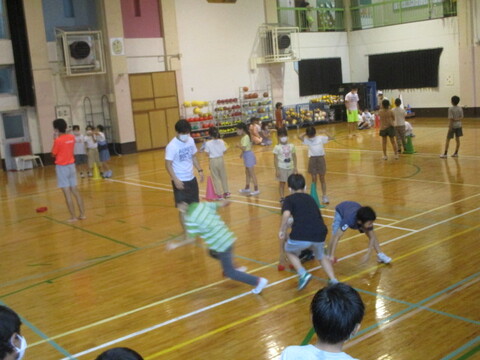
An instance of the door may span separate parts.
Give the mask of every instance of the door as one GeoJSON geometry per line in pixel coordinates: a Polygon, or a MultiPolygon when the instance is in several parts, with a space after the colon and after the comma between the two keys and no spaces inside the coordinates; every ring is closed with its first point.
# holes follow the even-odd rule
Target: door
{"type": "MultiPolygon", "coordinates": [[[[11,144],[25,142],[29,142],[30,140],[28,129],[28,123],[25,111],[20,110],[18,111],[6,112],[1,114],[2,141],[3,145],[3,153],[7,170],[12,170],[16,169],[15,162],[11,154],[10,147],[11,144]]],[[[27,161],[24,168],[32,168],[32,163],[27,161]]]]}

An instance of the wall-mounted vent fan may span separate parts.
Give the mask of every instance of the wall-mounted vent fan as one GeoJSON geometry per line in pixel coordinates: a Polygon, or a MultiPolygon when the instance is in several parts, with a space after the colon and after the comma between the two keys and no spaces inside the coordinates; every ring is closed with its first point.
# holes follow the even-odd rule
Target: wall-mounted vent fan
{"type": "Polygon", "coordinates": [[[255,59],[255,64],[263,64],[283,62],[294,61],[299,61],[300,59],[298,45],[298,35],[299,29],[296,27],[282,27],[275,24],[265,24],[260,27],[257,34],[259,47],[258,55],[255,59]]]}
{"type": "Polygon", "coordinates": [[[101,31],[66,31],[62,29],[56,29],[57,39],[57,47],[58,57],[63,73],[67,76],[75,76],[99,74],[105,73],[105,67],[102,36],[101,31]]]}

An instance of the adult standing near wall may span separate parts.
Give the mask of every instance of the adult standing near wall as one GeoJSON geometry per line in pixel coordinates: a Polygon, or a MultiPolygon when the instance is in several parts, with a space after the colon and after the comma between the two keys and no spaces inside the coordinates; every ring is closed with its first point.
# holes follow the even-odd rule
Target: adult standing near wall
{"type": "MultiPolygon", "coordinates": [[[[198,183],[193,171],[193,166],[197,169],[201,183],[203,180],[203,171],[196,156],[197,150],[194,140],[190,135],[191,129],[191,125],[187,120],[181,119],[175,125],[175,129],[177,134],[168,144],[165,151],[165,165],[171,179],[176,207],[180,203],[184,202],[188,204],[195,202],[199,202],[199,190],[198,183]]],[[[182,213],[179,212],[180,223],[186,235],[186,230],[182,213]]]]}
{"type": "Polygon", "coordinates": [[[356,136],[355,130],[357,125],[358,117],[358,101],[359,103],[358,88],[353,86],[350,92],[346,94],[345,99],[345,104],[347,113],[347,117],[349,137],[356,136]]]}

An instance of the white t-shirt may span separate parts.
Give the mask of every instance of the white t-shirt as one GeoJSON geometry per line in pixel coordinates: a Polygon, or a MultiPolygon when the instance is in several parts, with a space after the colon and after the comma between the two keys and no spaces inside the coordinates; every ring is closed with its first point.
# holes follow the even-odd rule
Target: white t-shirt
{"type": "Polygon", "coordinates": [[[193,169],[193,155],[195,155],[197,151],[193,138],[189,137],[187,142],[182,142],[176,137],[174,137],[167,146],[165,152],[165,159],[171,161],[172,161],[172,167],[175,174],[180,181],[189,181],[193,180],[194,176],[193,169]]]}
{"type": "Polygon", "coordinates": [[[204,151],[209,154],[209,158],[215,158],[222,157],[227,149],[225,143],[222,139],[212,139],[214,140],[210,140],[205,143],[204,151]]]}
{"type": "Polygon", "coordinates": [[[91,134],[93,135],[85,135],[84,140],[86,144],[88,149],[93,149],[98,148],[98,144],[96,141],[95,135],[91,134]]]}
{"type": "Polygon", "coordinates": [[[395,119],[395,126],[403,126],[405,125],[405,121],[406,113],[405,109],[401,108],[402,107],[397,107],[393,109],[392,109],[395,119]]]}
{"type": "Polygon", "coordinates": [[[362,115],[362,117],[363,121],[367,122],[371,124],[371,123],[373,119],[373,117],[371,113],[366,111],[364,111],[362,115]]]}
{"type": "Polygon", "coordinates": [[[304,346],[289,346],[282,352],[281,356],[281,360],[357,360],[344,352],[337,353],[329,352],[324,351],[317,348],[313,345],[308,345],[304,346]]]}
{"type": "Polygon", "coordinates": [[[85,155],[86,153],[85,143],[85,139],[83,135],[79,134],[81,135],[74,135],[75,137],[74,154],[77,155],[85,155]]]}
{"type": "Polygon", "coordinates": [[[359,98],[358,94],[350,92],[345,96],[345,105],[348,111],[349,110],[358,110],[358,104],[359,98]]]}
{"type": "Polygon", "coordinates": [[[323,145],[324,144],[328,143],[328,137],[324,135],[318,135],[313,138],[308,138],[310,137],[306,136],[305,135],[303,143],[307,145],[309,148],[308,155],[309,157],[316,156],[323,156],[325,155],[325,151],[323,145]]]}
{"type": "Polygon", "coordinates": [[[413,134],[413,128],[411,124],[407,121],[405,121],[405,135],[408,136],[412,136],[413,134]]]}
{"type": "Polygon", "coordinates": [[[288,144],[279,144],[274,147],[273,154],[277,155],[278,165],[279,168],[284,169],[290,170],[293,169],[294,164],[293,163],[292,155],[296,153],[296,149],[294,145],[292,144],[286,143],[288,144]]]}

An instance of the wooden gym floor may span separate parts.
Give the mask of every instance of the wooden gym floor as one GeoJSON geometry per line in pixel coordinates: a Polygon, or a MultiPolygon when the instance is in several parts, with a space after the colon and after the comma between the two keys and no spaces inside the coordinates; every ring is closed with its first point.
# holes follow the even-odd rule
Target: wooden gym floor
{"type": "MultiPolygon", "coordinates": [[[[237,192],[244,184],[244,169],[237,150],[232,146],[225,158],[233,204],[220,212],[237,237],[236,262],[249,268],[250,272],[268,278],[270,283],[261,296],[249,294],[250,286],[223,278],[219,264],[200,247],[192,245],[169,252],[165,248],[166,243],[181,232],[168,176],[164,167],[164,150],[112,158],[114,177],[110,180],[80,180],[80,188],[86,204],[87,220],[67,224],[68,214],[61,191],[57,189],[53,166],[20,172],[0,173],[0,215],[2,247],[2,271],[0,277],[0,301],[16,310],[23,318],[22,331],[29,345],[24,359],[93,359],[106,348],[124,346],[134,348],[147,359],[276,359],[286,346],[313,341],[308,308],[313,294],[326,283],[324,273],[316,261],[306,263],[316,277],[302,292],[296,291],[296,274],[277,271],[278,249],[279,203],[270,147],[255,147],[261,195],[256,198],[241,197],[237,192]],[[48,212],[36,213],[35,208],[47,206],[48,212]]],[[[334,268],[339,279],[352,285],[361,293],[367,309],[360,333],[346,345],[345,351],[358,359],[478,359],[480,355],[479,254],[480,226],[480,119],[466,119],[459,158],[440,159],[446,133],[446,119],[413,119],[415,155],[402,155],[400,160],[381,161],[381,141],[374,130],[361,131],[354,139],[346,137],[346,124],[323,126],[336,135],[336,140],[327,144],[327,185],[331,204],[321,211],[330,230],[335,205],[344,200],[353,200],[372,206],[379,216],[375,229],[384,251],[394,259],[391,265],[378,265],[373,257],[365,264],[359,263],[367,244],[365,237],[349,229],[337,249],[338,262],[334,268]]],[[[306,173],[306,147],[298,145],[299,171],[306,173]]],[[[199,157],[208,176],[208,163],[204,154],[199,157]]],[[[228,138],[231,145],[238,138],[228,138]]],[[[200,185],[204,195],[205,183],[200,185]]]]}

